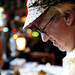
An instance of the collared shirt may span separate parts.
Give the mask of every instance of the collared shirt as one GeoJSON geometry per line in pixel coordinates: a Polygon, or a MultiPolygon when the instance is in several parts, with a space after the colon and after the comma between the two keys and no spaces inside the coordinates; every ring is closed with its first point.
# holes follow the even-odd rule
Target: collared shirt
{"type": "Polygon", "coordinates": [[[63,71],[62,75],[75,75],[75,49],[70,52],[67,52],[66,56],[63,58],[63,71]]]}

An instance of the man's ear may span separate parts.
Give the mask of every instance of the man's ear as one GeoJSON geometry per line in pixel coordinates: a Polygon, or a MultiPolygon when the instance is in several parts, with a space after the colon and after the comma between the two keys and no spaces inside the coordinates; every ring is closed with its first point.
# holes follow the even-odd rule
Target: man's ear
{"type": "Polygon", "coordinates": [[[65,19],[64,17],[65,22],[68,26],[72,25],[72,24],[74,20],[75,15],[73,14],[75,14],[74,11],[67,11],[65,15],[65,19]]]}

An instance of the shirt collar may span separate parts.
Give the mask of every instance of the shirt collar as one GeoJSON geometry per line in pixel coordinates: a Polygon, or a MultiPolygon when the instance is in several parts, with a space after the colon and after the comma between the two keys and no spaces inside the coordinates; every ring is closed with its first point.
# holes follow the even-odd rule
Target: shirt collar
{"type": "Polygon", "coordinates": [[[75,57],[75,49],[71,50],[73,51],[67,52],[67,56],[68,58],[71,57],[75,57]]]}

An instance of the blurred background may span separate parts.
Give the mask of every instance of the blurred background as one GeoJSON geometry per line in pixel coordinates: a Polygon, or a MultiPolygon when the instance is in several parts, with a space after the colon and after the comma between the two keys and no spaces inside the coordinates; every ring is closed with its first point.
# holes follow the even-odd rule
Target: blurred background
{"type": "Polygon", "coordinates": [[[16,58],[24,59],[28,62],[37,62],[42,64],[46,64],[48,62],[53,65],[62,65],[62,59],[65,55],[65,52],[58,51],[60,50],[57,47],[53,46],[52,42],[50,41],[44,42],[46,43],[42,42],[42,41],[40,37],[40,34],[37,32],[32,32],[31,29],[28,29],[26,35],[23,31],[22,28],[24,24],[26,17],[26,13],[25,0],[0,0],[0,68],[4,69],[8,69],[10,68],[10,64],[9,63],[16,58]]]}

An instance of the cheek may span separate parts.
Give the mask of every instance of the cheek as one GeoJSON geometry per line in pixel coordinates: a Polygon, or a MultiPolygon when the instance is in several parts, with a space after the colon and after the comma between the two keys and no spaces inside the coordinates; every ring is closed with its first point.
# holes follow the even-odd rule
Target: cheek
{"type": "Polygon", "coordinates": [[[57,35],[58,39],[60,37],[64,37],[64,33],[66,33],[66,29],[64,25],[61,23],[53,23],[52,25],[48,27],[50,29],[47,29],[47,32],[51,35],[56,37],[57,35]]]}
{"type": "MultiPolygon", "coordinates": [[[[56,41],[58,45],[59,48],[70,50],[73,49],[74,45],[73,42],[74,40],[72,38],[70,33],[68,32],[70,32],[68,27],[65,23],[60,21],[61,22],[53,23],[47,27],[49,29],[46,30],[49,35],[49,37],[56,41]]],[[[51,40],[50,38],[49,40],[51,40]]]]}
{"type": "Polygon", "coordinates": [[[68,29],[62,26],[63,27],[58,26],[60,27],[54,27],[49,30],[50,35],[51,33],[50,38],[51,36],[53,40],[55,40],[57,45],[56,46],[61,50],[69,50],[73,49],[73,43],[71,42],[73,42],[71,38],[69,33],[67,32],[69,32],[68,29]]]}
{"type": "Polygon", "coordinates": [[[67,29],[65,24],[61,22],[58,23],[54,22],[56,23],[51,23],[53,24],[48,27],[50,29],[47,29],[47,33],[50,34],[48,35],[58,42],[59,41],[60,42],[64,42],[66,38],[67,33],[67,29]],[[64,40],[64,38],[65,38],[65,39],[64,40]]]}
{"type": "Polygon", "coordinates": [[[56,36],[60,36],[60,37],[66,32],[67,28],[65,22],[63,18],[58,18],[54,19],[54,20],[51,24],[50,22],[50,26],[49,24],[46,30],[47,30],[48,33],[49,31],[49,34],[56,35],[56,36]]]}

